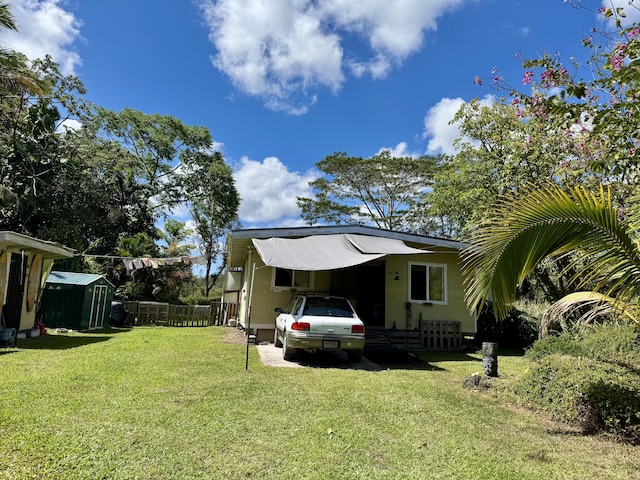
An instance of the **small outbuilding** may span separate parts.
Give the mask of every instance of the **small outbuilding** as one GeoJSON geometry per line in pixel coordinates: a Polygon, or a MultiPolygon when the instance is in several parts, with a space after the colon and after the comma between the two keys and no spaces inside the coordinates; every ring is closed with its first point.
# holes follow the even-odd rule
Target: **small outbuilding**
{"type": "Polygon", "coordinates": [[[44,317],[44,322],[47,327],[62,327],[77,330],[89,330],[102,328],[109,325],[109,314],[114,291],[114,286],[101,275],[69,272],[52,271],[48,278],[43,292],[40,311],[44,317]]]}
{"type": "Polygon", "coordinates": [[[2,326],[19,332],[32,330],[37,322],[36,313],[39,298],[48,275],[52,268],[54,260],[73,257],[74,251],[57,243],[45,241],[14,232],[6,231],[0,231],[0,307],[2,307],[2,326]]]}

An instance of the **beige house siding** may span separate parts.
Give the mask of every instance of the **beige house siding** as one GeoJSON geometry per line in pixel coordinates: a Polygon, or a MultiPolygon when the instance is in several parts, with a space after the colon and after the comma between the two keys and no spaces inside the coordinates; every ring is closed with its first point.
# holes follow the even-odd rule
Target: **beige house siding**
{"type": "MultiPolygon", "coordinates": [[[[298,291],[282,288],[274,288],[273,284],[274,268],[266,266],[255,253],[247,257],[243,271],[243,286],[241,296],[240,315],[241,323],[245,328],[249,325],[248,312],[249,297],[251,296],[252,306],[250,324],[252,330],[273,329],[276,317],[275,308],[280,307],[285,307],[289,301],[298,291]],[[251,295],[252,272],[254,273],[253,284],[253,295],[251,295]],[[252,270],[255,263],[255,272],[252,270]]],[[[329,291],[330,285],[330,272],[322,271],[313,273],[312,291],[329,291]]]]}
{"type": "Polygon", "coordinates": [[[435,253],[426,255],[406,256],[391,256],[386,259],[386,274],[385,326],[390,329],[395,322],[397,329],[418,328],[421,313],[423,321],[436,320],[444,320],[461,321],[461,331],[470,333],[475,331],[475,322],[473,317],[467,310],[464,298],[463,283],[457,252],[453,251],[449,253],[435,253]],[[410,262],[445,264],[447,268],[447,305],[429,305],[425,303],[411,302],[412,320],[409,326],[408,322],[406,304],[409,300],[409,266],[410,262]]]}
{"type": "MultiPolygon", "coordinates": [[[[295,238],[303,236],[347,232],[391,238],[401,236],[407,246],[430,251],[424,254],[389,255],[381,259],[384,265],[384,328],[391,329],[394,324],[401,330],[418,328],[420,319],[424,321],[459,321],[463,333],[474,333],[476,328],[473,316],[467,311],[464,300],[463,281],[459,264],[459,254],[463,244],[452,241],[379,230],[368,227],[338,226],[283,229],[269,229],[257,231],[238,231],[238,238],[231,236],[228,242],[228,267],[242,269],[242,276],[238,319],[241,325],[257,335],[258,340],[272,340],[277,307],[284,307],[298,291],[293,289],[274,287],[274,267],[266,266],[251,244],[251,238],[269,238],[273,236],[284,238],[295,238]],[[410,300],[410,267],[411,262],[446,265],[446,286],[447,296],[445,304],[432,304],[425,302],[411,302],[411,318],[408,322],[407,304],[410,300]],[[250,319],[248,304],[252,305],[250,319]]],[[[312,284],[310,290],[332,292],[340,290],[341,285],[331,285],[332,276],[338,282],[351,281],[351,277],[339,271],[312,271],[312,284]]]]}

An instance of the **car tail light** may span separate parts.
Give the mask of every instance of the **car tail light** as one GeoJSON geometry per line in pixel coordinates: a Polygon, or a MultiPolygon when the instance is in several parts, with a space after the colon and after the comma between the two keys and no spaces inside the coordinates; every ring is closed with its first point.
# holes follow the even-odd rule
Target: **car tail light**
{"type": "Polygon", "coordinates": [[[300,331],[310,331],[310,323],[306,322],[294,322],[291,326],[292,331],[293,330],[300,331]]]}
{"type": "Polygon", "coordinates": [[[363,334],[365,333],[365,329],[364,325],[352,325],[351,329],[351,333],[363,334]]]}

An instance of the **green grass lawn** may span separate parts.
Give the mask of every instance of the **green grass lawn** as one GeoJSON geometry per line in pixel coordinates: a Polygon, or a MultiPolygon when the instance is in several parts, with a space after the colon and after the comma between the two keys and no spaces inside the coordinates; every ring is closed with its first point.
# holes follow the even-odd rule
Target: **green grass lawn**
{"type": "MultiPolygon", "coordinates": [[[[332,368],[278,368],[262,366],[255,347],[250,347],[249,370],[245,370],[245,345],[227,340],[235,330],[222,327],[196,328],[135,327],[131,330],[62,334],[18,341],[18,349],[0,349],[0,478],[32,479],[303,479],[640,479],[640,448],[616,443],[605,437],[586,437],[528,412],[506,406],[494,395],[467,390],[461,386],[465,377],[483,370],[479,355],[435,355],[428,357],[431,368],[391,368],[378,372],[332,368]]],[[[526,368],[525,359],[517,356],[500,356],[500,374],[507,379],[526,368]]]]}

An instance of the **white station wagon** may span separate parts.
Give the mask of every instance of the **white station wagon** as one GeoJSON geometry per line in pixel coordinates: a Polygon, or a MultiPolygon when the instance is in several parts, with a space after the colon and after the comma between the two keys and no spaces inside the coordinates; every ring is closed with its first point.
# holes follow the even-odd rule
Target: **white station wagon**
{"type": "Polygon", "coordinates": [[[349,362],[358,363],[363,355],[365,343],[365,327],[348,300],[342,297],[315,293],[296,295],[284,309],[279,307],[274,310],[279,314],[276,319],[274,341],[275,347],[282,347],[282,355],[285,360],[294,360],[299,349],[313,353],[323,350],[330,351],[343,351],[347,353],[349,362]]]}

